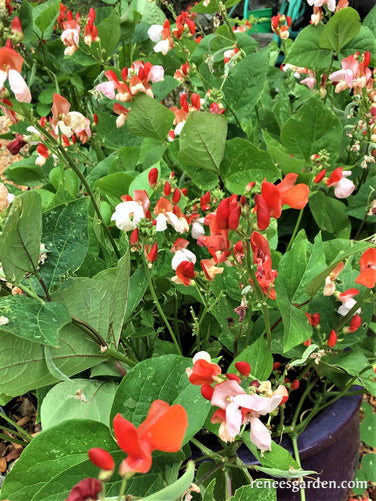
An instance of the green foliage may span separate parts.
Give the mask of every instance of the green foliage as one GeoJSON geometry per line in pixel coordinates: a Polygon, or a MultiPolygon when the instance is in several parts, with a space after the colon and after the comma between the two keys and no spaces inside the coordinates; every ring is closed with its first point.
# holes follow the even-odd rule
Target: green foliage
{"type": "Polygon", "coordinates": [[[328,22],[324,27],[320,36],[319,43],[320,47],[334,51],[338,53],[345,45],[357,35],[361,27],[360,17],[357,11],[351,8],[347,8],[338,11],[328,22]]]}
{"type": "Polygon", "coordinates": [[[41,200],[39,194],[35,191],[24,193],[15,199],[7,219],[4,226],[0,247],[0,257],[5,275],[8,280],[18,284],[26,273],[32,273],[36,271],[40,249],[42,224],[41,205],[41,200]]]}

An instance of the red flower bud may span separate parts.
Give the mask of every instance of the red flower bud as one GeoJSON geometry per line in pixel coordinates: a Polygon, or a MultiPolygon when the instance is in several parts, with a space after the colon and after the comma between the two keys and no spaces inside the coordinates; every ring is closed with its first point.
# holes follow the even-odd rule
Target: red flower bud
{"type": "Polygon", "coordinates": [[[173,204],[177,204],[180,200],[181,196],[181,192],[180,192],[179,188],[176,188],[173,195],[172,200],[173,204]]]}
{"type": "Polygon", "coordinates": [[[158,177],[158,169],[154,167],[154,168],[151,169],[148,174],[148,178],[149,184],[151,188],[154,188],[157,183],[158,177]]]}
{"type": "Polygon", "coordinates": [[[236,369],[238,370],[241,375],[248,377],[251,371],[251,367],[249,363],[245,361],[238,361],[240,362],[236,362],[235,365],[236,369]]]}
{"type": "Polygon", "coordinates": [[[88,452],[89,459],[94,465],[104,470],[114,470],[115,463],[110,453],[104,449],[98,448],[91,448],[88,452]]]}
{"type": "Polygon", "coordinates": [[[138,228],[135,228],[132,232],[130,236],[130,242],[132,246],[133,246],[137,245],[139,241],[138,228]]]}
{"type": "Polygon", "coordinates": [[[96,125],[98,124],[98,116],[95,112],[93,115],[93,120],[96,125]]]}
{"type": "Polygon", "coordinates": [[[150,250],[148,245],[145,245],[145,253],[148,261],[151,263],[155,262],[155,259],[156,261],[158,251],[157,242],[155,242],[152,246],[150,250]]]}
{"type": "Polygon", "coordinates": [[[326,169],[327,168],[323,169],[318,173],[314,179],[314,182],[317,184],[321,182],[324,177],[326,173],[326,169]]]}
{"type": "Polygon", "coordinates": [[[171,192],[171,186],[169,182],[167,181],[164,186],[164,196],[169,196],[171,192]]]}
{"type": "Polygon", "coordinates": [[[239,376],[235,374],[229,373],[227,373],[226,376],[228,380],[233,380],[240,384],[241,382],[241,380],[239,376]]]}
{"type": "Polygon", "coordinates": [[[214,389],[210,384],[206,383],[203,383],[201,387],[201,393],[204,398],[210,401],[212,397],[214,390],[214,389]]]}
{"type": "Polygon", "coordinates": [[[281,363],[277,362],[274,362],[273,365],[273,371],[277,370],[281,367],[281,363]]]}
{"type": "Polygon", "coordinates": [[[359,328],[361,325],[362,320],[361,319],[360,315],[357,314],[353,316],[351,321],[350,324],[349,332],[356,332],[359,328]]]}
{"type": "Polygon", "coordinates": [[[329,348],[330,346],[332,349],[335,345],[337,341],[337,335],[335,331],[333,330],[332,330],[329,336],[327,344],[329,348]]]}
{"type": "Polygon", "coordinates": [[[295,390],[299,388],[300,384],[298,379],[296,379],[292,381],[291,386],[291,390],[295,390]]]}
{"type": "Polygon", "coordinates": [[[181,191],[181,193],[185,196],[187,196],[188,189],[186,188],[182,188],[181,191]]]}

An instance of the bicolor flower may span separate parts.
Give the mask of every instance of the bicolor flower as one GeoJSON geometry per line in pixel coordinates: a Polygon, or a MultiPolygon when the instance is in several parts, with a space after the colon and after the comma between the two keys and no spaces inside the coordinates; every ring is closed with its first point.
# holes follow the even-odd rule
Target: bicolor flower
{"type": "Polygon", "coordinates": [[[8,208],[11,202],[12,203],[14,199],[15,198],[13,194],[9,193],[5,185],[1,183],[0,184],[0,212],[1,212],[8,208]]]}
{"type": "Polygon", "coordinates": [[[370,60],[370,54],[368,50],[363,54],[361,62],[358,61],[359,56],[351,55],[341,60],[342,69],[334,72],[329,77],[329,79],[336,84],[335,92],[338,93],[346,89],[355,89],[355,91],[360,88],[366,87],[368,82],[372,76],[372,72],[368,67],[370,60]]]}
{"type": "Polygon", "coordinates": [[[187,413],[181,405],[177,404],[170,406],[168,403],[161,400],[155,400],[152,404],[146,418],[137,429],[130,421],[117,414],[113,421],[115,437],[120,448],[129,455],[121,464],[119,470],[120,475],[132,475],[136,472],[142,473],[146,473],[150,470],[152,463],[152,452],[155,450],[166,452],[177,452],[180,450],[188,423],[187,413]]]}
{"type": "MultiPolygon", "coordinates": [[[[225,411],[225,421],[222,420],[219,435],[227,440],[233,441],[240,431],[241,425],[249,422],[251,427],[250,436],[252,442],[261,450],[269,450],[271,446],[271,439],[269,431],[259,418],[261,415],[265,415],[273,411],[281,403],[283,396],[275,394],[269,398],[256,395],[248,395],[236,381],[231,380],[220,383],[215,386],[211,402],[213,406],[216,406],[225,411]]],[[[222,416],[212,416],[212,422],[218,422],[217,418],[222,416]]]]}
{"type": "Polygon", "coordinates": [[[128,231],[132,230],[136,228],[141,219],[145,218],[145,214],[143,206],[139,203],[135,201],[126,201],[117,205],[115,209],[115,213],[111,216],[111,221],[115,221],[116,226],[123,231],[128,231]]]}
{"type": "Polygon", "coordinates": [[[63,27],[63,31],[61,35],[61,39],[66,48],[64,52],[65,55],[71,55],[78,50],[79,41],[80,27],[78,23],[73,19],[65,21],[62,25],[63,27]]]}
{"type": "Polygon", "coordinates": [[[4,85],[5,81],[8,79],[10,87],[16,98],[20,102],[31,103],[31,93],[26,83],[21,74],[22,66],[24,60],[22,56],[12,49],[5,46],[0,49],[0,90],[4,85]]]}
{"type": "MultiPolygon", "coordinates": [[[[353,308],[356,303],[356,301],[352,298],[359,293],[359,289],[351,288],[353,289],[349,289],[342,293],[338,294],[337,300],[342,302],[342,305],[338,308],[337,312],[342,316],[346,316],[349,311],[353,308]]],[[[358,314],[361,312],[361,308],[360,308],[354,313],[358,314]]]]}
{"type": "Polygon", "coordinates": [[[334,193],[336,197],[341,199],[346,198],[351,195],[355,188],[354,183],[350,180],[346,178],[353,173],[350,171],[343,171],[343,167],[339,167],[335,169],[327,180],[327,186],[329,187],[334,186],[334,193]]]}
{"type": "Polygon", "coordinates": [[[209,353],[205,352],[198,352],[193,358],[193,368],[187,368],[186,372],[189,378],[190,384],[196,385],[211,384],[218,381],[217,377],[221,372],[221,368],[216,364],[211,362],[211,358],[209,353]]]}
{"type": "Polygon", "coordinates": [[[336,279],[341,271],[343,270],[344,264],[343,262],[340,262],[330,273],[325,279],[325,283],[323,293],[324,296],[328,296],[333,295],[336,289],[335,282],[336,279]]]}

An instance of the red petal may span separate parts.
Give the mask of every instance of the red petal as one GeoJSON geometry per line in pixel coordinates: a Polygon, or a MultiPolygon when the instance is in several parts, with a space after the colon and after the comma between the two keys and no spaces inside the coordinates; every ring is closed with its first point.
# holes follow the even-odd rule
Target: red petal
{"type": "Polygon", "coordinates": [[[355,282],[359,284],[363,285],[368,288],[374,288],[376,283],[376,270],[371,268],[366,268],[365,270],[361,272],[359,276],[356,278],[355,282]]]}
{"type": "Polygon", "coordinates": [[[177,404],[170,407],[168,403],[159,400],[153,402],[146,419],[139,427],[139,433],[143,441],[148,443],[151,451],[158,450],[165,452],[176,452],[180,450],[182,443],[188,424],[187,414],[185,410],[181,405],[177,404]]]}
{"type": "Polygon", "coordinates": [[[305,207],[308,201],[309,189],[307,185],[303,184],[299,184],[292,187],[288,190],[283,193],[281,197],[282,205],[286,204],[295,209],[301,209],[305,207]]]}

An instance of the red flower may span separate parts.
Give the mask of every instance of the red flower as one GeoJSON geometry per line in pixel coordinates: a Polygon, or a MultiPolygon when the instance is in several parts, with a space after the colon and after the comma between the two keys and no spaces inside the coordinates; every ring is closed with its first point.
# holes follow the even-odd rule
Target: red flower
{"type": "Polygon", "coordinates": [[[137,428],[129,421],[124,418],[119,414],[116,415],[113,422],[115,437],[120,448],[129,455],[122,463],[119,470],[120,474],[124,475],[131,472],[146,473],[151,469],[152,459],[151,453],[155,450],[166,452],[179,452],[188,424],[187,414],[184,408],[178,404],[170,406],[169,404],[161,400],[156,400],[152,404],[144,422],[137,428]]]}
{"type": "Polygon", "coordinates": [[[176,271],[176,276],[171,279],[173,281],[177,284],[188,286],[191,284],[191,280],[195,278],[196,274],[194,270],[194,263],[192,262],[187,261],[183,261],[177,266],[176,271]]]}
{"type": "Polygon", "coordinates": [[[271,268],[272,265],[268,241],[258,232],[254,231],[251,236],[250,240],[253,253],[253,262],[257,265],[256,276],[259,284],[265,295],[267,295],[272,299],[276,299],[276,294],[274,288],[274,281],[277,276],[277,272],[271,268]]]}
{"type": "Polygon", "coordinates": [[[92,500],[96,501],[98,499],[98,495],[102,489],[102,484],[98,479],[94,478],[86,478],[73,487],[66,501],[87,501],[92,500]]]}
{"type": "Polygon", "coordinates": [[[306,184],[295,185],[298,175],[294,173],[289,173],[277,186],[264,180],[261,189],[261,195],[255,195],[258,225],[261,230],[265,230],[269,226],[270,218],[273,217],[277,219],[281,216],[282,208],[285,204],[295,209],[303,209],[308,202],[309,188],[306,184]]]}
{"type": "Polygon", "coordinates": [[[355,282],[369,288],[374,288],[376,281],[376,248],[370,248],[364,252],[359,261],[360,267],[360,273],[355,282]]]}

